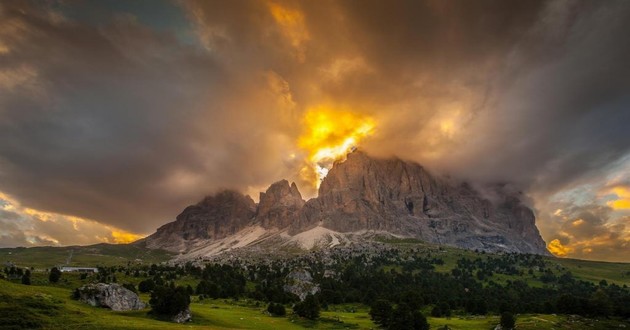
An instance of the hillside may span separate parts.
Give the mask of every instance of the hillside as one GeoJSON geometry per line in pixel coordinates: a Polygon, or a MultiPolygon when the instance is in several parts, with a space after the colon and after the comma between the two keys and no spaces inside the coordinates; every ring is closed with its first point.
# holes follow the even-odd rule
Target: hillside
{"type": "Polygon", "coordinates": [[[0,262],[5,263],[13,263],[22,267],[31,267],[44,269],[62,265],[69,266],[101,266],[124,265],[129,262],[143,264],[147,264],[158,263],[166,261],[173,257],[174,253],[156,249],[147,249],[139,245],[127,244],[107,244],[103,243],[87,246],[47,247],[36,247],[26,248],[22,247],[14,248],[0,248],[0,262]]]}

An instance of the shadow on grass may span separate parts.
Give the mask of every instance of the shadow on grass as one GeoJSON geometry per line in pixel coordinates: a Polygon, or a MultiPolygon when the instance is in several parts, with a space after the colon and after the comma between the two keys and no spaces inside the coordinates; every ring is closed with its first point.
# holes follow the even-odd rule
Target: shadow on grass
{"type": "Polygon", "coordinates": [[[289,318],[294,323],[305,328],[316,328],[316,327],[328,329],[358,329],[360,325],[352,323],[346,323],[336,318],[322,317],[317,320],[311,320],[299,318],[289,318]]]}

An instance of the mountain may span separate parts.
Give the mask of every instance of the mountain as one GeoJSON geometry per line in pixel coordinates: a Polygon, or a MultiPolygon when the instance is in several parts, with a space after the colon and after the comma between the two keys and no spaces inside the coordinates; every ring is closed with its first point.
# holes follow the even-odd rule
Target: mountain
{"type": "Polygon", "coordinates": [[[522,201],[522,193],[511,190],[509,185],[496,185],[479,188],[447,178],[435,176],[418,164],[396,158],[386,159],[373,158],[361,151],[354,151],[348,155],[346,160],[336,162],[322,182],[316,198],[304,201],[296,185],[284,180],[272,184],[260,197],[258,205],[249,197],[234,191],[223,191],[185,209],[176,220],[161,227],[155,233],[140,241],[150,248],[158,248],[181,253],[190,257],[208,256],[237,248],[250,247],[268,249],[288,246],[306,249],[352,243],[383,236],[413,238],[433,243],[492,252],[509,252],[549,254],[536,226],[534,213],[522,201]]]}

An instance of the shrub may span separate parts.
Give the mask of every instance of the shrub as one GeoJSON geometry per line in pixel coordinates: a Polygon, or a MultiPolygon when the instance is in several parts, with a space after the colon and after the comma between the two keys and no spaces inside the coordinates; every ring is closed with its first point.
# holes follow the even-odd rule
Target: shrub
{"type": "Polygon", "coordinates": [[[50,271],[49,278],[49,282],[53,283],[57,283],[61,277],[61,272],[57,267],[53,267],[50,271]]]}
{"type": "Polygon", "coordinates": [[[175,288],[164,286],[156,286],[151,294],[151,298],[149,302],[151,306],[151,313],[160,316],[174,316],[181,312],[186,310],[189,308],[190,298],[185,287],[179,286],[175,288]]]}
{"type": "Polygon", "coordinates": [[[272,302],[268,305],[267,310],[271,315],[276,316],[285,316],[286,314],[286,310],[283,304],[277,303],[272,302]]]}
{"type": "Polygon", "coordinates": [[[25,270],[27,271],[22,275],[21,282],[22,284],[27,285],[31,285],[31,280],[30,276],[31,274],[29,270],[25,270]]]}
{"type": "Polygon", "coordinates": [[[501,313],[500,324],[503,329],[513,329],[515,325],[515,319],[512,313],[508,312],[501,313]]]}
{"type": "Polygon", "coordinates": [[[308,295],[303,302],[298,303],[294,306],[293,310],[298,316],[313,320],[319,318],[320,311],[320,307],[319,303],[316,298],[312,295],[308,295]]]}
{"type": "Polygon", "coordinates": [[[134,284],[130,283],[125,283],[121,286],[137,294],[138,292],[134,284]]]}
{"type": "Polygon", "coordinates": [[[147,279],[140,282],[138,286],[138,290],[143,293],[147,293],[152,291],[155,287],[156,286],[155,282],[151,279],[147,279]]]}
{"type": "Polygon", "coordinates": [[[386,328],[391,330],[404,329],[410,329],[427,330],[429,329],[429,325],[425,317],[419,311],[411,309],[408,305],[403,303],[398,305],[396,309],[393,310],[391,320],[386,328]]]}
{"type": "Polygon", "coordinates": [[[392,310],[393,312],[392,306],[390,302],[386,300],[377,300],[372,306],[369,313],[372,320],[377,324],[386,328],[392,316],[392,310]]]}

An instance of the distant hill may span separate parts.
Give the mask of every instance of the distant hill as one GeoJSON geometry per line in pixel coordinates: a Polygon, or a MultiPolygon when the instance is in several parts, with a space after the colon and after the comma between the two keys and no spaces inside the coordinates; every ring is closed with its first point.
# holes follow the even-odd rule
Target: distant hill
{"type": "Polygon", "coordinates": [[[15,264],[21,267],[49,268],[60,265],[77,266],[98,266],[123,265],[129,262],[141,263],[146,264],[159,263],[170,259],[175,255],[170,252],[156,249],[152,250],[137,245],[129,244],[107,244],[104,243],[86,246],[47,247],[15,248],[0,248],[0,261],[6,266],[8,264],[15,264]]]}

